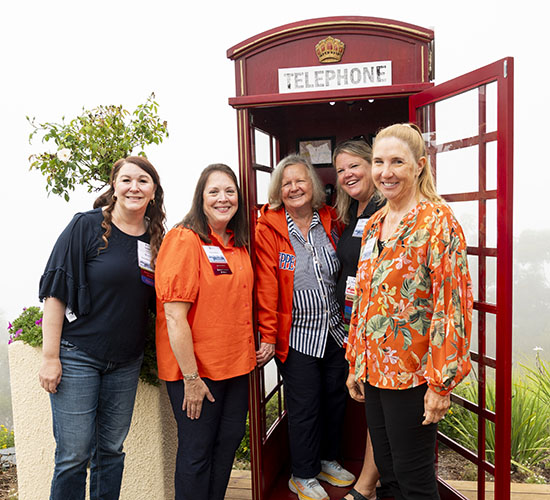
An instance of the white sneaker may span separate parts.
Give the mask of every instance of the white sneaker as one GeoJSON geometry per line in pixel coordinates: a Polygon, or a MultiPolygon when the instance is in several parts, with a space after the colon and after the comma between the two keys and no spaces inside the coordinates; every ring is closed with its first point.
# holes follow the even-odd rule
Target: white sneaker
{"type": "Polygon", "coordinates": [[[300,500],[330,500],[328,495],[324,488],[321,486],[316,478],[304,479],[296,477],[292,475],[288,483],[289,488],[292,492],[297,494],[300,500]]]}
{"type": "Polygon", "coordinates": [[[355,476],[344,468],[336,461],[329,461],[321,460],[322,471],[317,476],[318,479],[325,481],[332,485],[340,487],[345,487],[351,485],[355,480],[355,476]]]}

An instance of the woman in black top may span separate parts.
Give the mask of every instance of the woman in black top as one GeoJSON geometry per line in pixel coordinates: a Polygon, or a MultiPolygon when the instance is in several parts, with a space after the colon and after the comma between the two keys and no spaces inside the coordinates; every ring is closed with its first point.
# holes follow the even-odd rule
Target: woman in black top
{"type": "MultiPolygon", "coordinates": [[[[355,289],[355,279],[361,244],[363,229],[367,221],[384,203],[374,186],[371,175],[372,149],[364,140],[349,140],[339,144],[333,154],[333,164],[337,173],[337,194],[336,209],[339,220],[346,226],[337,244],[337,255],[342,265],[342,269],[337,285],[337,300],[343,312],[346,328],[349,329],[353,296],[355,289]]],[[[380,477],[374,461],[373,452],[369,434],[367,434],[367,441],[364,461],[360,476],[354,487],[343,499],[348,500],[375,500],[377,496],[376,488],[377,482],[380,477]]]]}
{"type": "Polygon", "coordinates": [[[45,300],[43,323],[43,357],[39,377],[41,386],[50,394],[54,435],[56,442],[55,467],[51,488],[51,500],[85,499],[86,468],[90,461],[90,499],[119,499],[124,460],[122,446],[130,426],[144,346],[149,304],[154,295],[154,264],[164,232],[163,192],[157,171],[146,158],[135,156],[117,161],[113,167],[108,191],[96,200],[94,210],[77,214],[60,236],[56,243],[40,281],[39,299],[45,300]]]}

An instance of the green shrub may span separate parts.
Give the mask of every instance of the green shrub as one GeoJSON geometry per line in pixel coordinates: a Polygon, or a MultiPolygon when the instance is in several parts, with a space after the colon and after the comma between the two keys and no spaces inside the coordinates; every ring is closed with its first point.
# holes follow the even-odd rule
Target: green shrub
{"type": "MultiPolygon", "coordinates": [[[[548,406],[541,397],[542,392],[540,380],[533,380],[529,383],[519,377],[515,377],[512,386],[511,445],[511,459],[514,466],[523,469],[539,465],[549,457],[550,451],[550,411],[548,406]]],[[[478,415],[458,405],[453,404],[446,419],[439,423],[439,430],[472,451],[477,449],[478,425],[478,415]]],[[[478,400],[478,384],[466,382],[458,386],[455,393],[476,404],[478,400]]],[[[489,461],[494,463],[495,443],[495,425],[487,420],[486,429],[486,454],[489,461]]],[[[495,385],[493,380],[486,383],[486,408],[495,411],[495,385]]]]}
{"type": "Polygon", "coordinates": [[[39,307],[33,306],[28,308],[23,308],[23,312],[13,322],[8,324],[9,344],[16,340],[21,340],[34,347],[38,347],[42,345],[42,312],[39,307]]]}
{"type": "Polygon", "coordinates": [[[14,447],[14,434],[13,430],[8,430],[4,425],[0,425],[0,449],[3,449],[10,448],[14,447]]]}
{"type": "Polygon", "coordinates": [[[550,406],[550,365],[547,365],[540,357],[539,351],[541,348],[536,348],[536,367],[535,369],[522,365],[527,372],[527,376],[540,390],[540,396],[544,401],[547,406],[550,406]]]}

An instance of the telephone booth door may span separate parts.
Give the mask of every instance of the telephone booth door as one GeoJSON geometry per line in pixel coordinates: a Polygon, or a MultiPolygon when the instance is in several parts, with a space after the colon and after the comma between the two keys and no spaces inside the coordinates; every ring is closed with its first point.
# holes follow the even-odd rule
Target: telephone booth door
{"type": "MultiPolygon", "coordinates": [[[[477,467],[477,499],[484,500],[489,489],[485,473],[494,477],[494,499],[510,499],[512,321],[513,167],[513,58],[507,58],[410,97],[410,120],[418,124],[424,133],[432,166],[436,175],[437,190],[452,207],[466,233],[469,264],[474,290],[474,312],[472,338],[473,373],[468,382],[478,386],[465,397],[453,393],[451,412],[458,407],[477,420],[477,445],[468,447],[460,444],[440,432],[438,440],[477,467]]],[[[443,484],[445,498],[457,498],[449,485],[443,484]]]]}
{"type": "MultiPolygon", "coordinates": [[[[501,62],[437,87],[433,86],[433,31],[387,19],[356,17],[340,17],[307,20],[279,27],[246,40],[228,50],[228,57],[235,61],[236,96],[228,101],[237,111],[240,180],[251,228],[251,255],[254,262],[254,229],[259,207],[267,202],[267,188],[272,170],[282,157],[309,145],[313,154],[319,153],[314,163],[330,197],[331,186],[335,186],[335,172],[323,151],[341,141],[358,136],[371,140],[378,129],[391,123],[416,121],[427,134],[432,165],[436,172],[439,192],[446,195],[462,224],[470,228],[467,235],[472,273],[476,291],[474,344],[479,401],[453,396],[453,403],[479,415],[479,436],[477,449],[468,449],[440,433],[440,442],[478,466],[478,499],[485,499],[484,471],[493,473],[504,496],[506,477],[509,473],[509,416],[511,328],[511,170],[512,118],[511,109],[512,59],[507,59],[506,77],[501,62]],[[327,84],[327,75],[359,66],[366,77],[375,76],[365,86],[330,89],[313,87],[317,84],[327,84]],[[477,127],[463,132],[462,121],[445,109],[451,99],[471,99],[471,93],[477,96],[471,111],[477,127]],[[346,45],[341,61],[323,66],[317,48],[335,40],[346,45]],[[499,453],[494,465],[488,460],[484,428],[494,422],[496,426],[499,453]],[[485,404],[485,388],[488,368],[494,371],[497,391],[496,411],[485,404]],[[486,340],[489,332],[497,338],[497,353],[486,352],[486,340]],[[454,174],[471,182],[465,187],[447,179],[454,174]],[[486,116],[499,115],[487,128],[486,116]],[[392,78],[377,82],[377,70],[383,80],[388,71],[392,78]],[[384,63],[373,69],[372,62],[384,63]],[[467,156],[463,162],[460,151],[467,156]]],[[[273,360],[264,367],[253,372],[250,378],[250,432],[252,495],[253,500],[295,500],[296,496],[288,490],[289,453],[283,384],[273,360]]],[[[345,466],[357,475],[361,469],[366,433],[366,425],[363,406],[349,399],[342,447],[345,466]]],[[[465,498],[453,487],[440,480],[441,498],[465,498]]],[[[341,498],[344,494],[340,488],[326,487],[331,498],[341,498]]]]}

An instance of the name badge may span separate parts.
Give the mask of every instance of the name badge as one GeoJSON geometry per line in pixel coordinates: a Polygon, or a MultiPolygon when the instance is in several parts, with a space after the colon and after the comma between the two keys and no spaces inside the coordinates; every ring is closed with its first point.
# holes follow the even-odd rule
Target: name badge
{"type": "Polygon", "coordinates": [[[361,249],[360,262],[364,261],[370,258],[372,254],[376,242],[376,238],[372,237],[374,238],[369,238],[363,245],[361,249]]]}
{"type": "Polygon", "coordinates": [[[358,219],[355,228],[353,232],[352,237],[362,237],[364,229],[369,219],[365,218],[360,218],[362,219],[358,219]]]}
{"type": "Polygon", "coordinates": [[[66,318],[69,322],[70,323],[76,320],[77,318],[77,317],[72,310],[70,310],[68,306],[67,306],[65,310],[65,316],[66,318]]]}
{"type": "Polygon", "coordinates": [[[212,268],[215,275],[233,274],[224,255],[222,251],[219,247],[215,246],[211,246],[203,245],[203,248],[212,268]]]}
{"type": "Polygon", "coordinates": [[[138,251],[138,265],[140,269],[141,277],[142,282],[150,286],[154,286],[154,272],[151,266],[151,250],[149,244],[138,239],[137,253],[138,251]]]}
{"type": "Polygon", "coordinates": [[[354,296],[355,294],[356,276],[348,276],[346,282],[345,295],[348,296],[354,296]]]}

